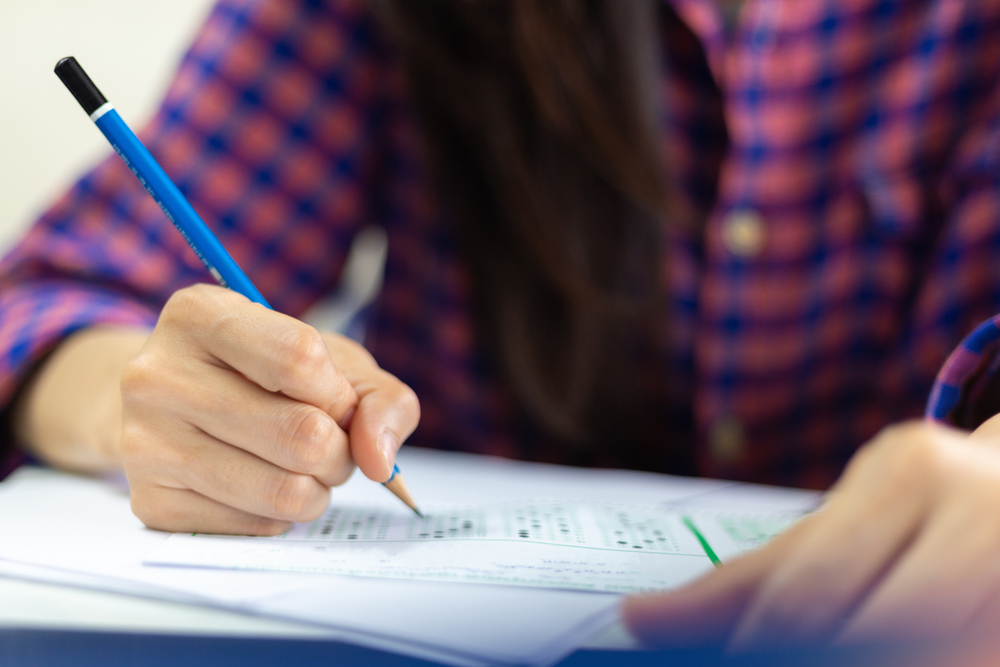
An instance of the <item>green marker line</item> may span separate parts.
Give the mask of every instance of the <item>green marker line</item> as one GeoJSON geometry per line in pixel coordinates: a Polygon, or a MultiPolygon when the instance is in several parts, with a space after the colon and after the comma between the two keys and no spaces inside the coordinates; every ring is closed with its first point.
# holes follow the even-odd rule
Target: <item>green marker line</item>
{"type": "Polygon", "coordinates": [[[716,567],[720,567],[722,563],[706,539],[698,529],[691,518],[686,515],[682,515],[682,521],[687,528],[692,532],[699,542],[710,560],[716,567]]]}

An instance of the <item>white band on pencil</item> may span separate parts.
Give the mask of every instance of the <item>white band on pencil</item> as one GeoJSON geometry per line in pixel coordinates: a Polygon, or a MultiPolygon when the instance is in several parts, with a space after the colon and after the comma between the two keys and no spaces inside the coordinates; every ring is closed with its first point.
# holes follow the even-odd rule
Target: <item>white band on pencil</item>
{"type": "Polygon", "coordinates": [[[95,122],[109,111],[114,108],[111,102],[107,102],[94,111],[90,116],[90,119],[95,122]]]}

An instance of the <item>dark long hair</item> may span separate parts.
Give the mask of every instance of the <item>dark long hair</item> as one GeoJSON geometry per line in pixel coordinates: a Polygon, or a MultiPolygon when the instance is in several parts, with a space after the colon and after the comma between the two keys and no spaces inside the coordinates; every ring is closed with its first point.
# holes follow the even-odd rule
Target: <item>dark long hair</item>
{"type": "Polygon", "coordinates": [[[669,202],[656,122],[655,11],[652,0],[375,0],[401,56],[429,152],[447,200],[454,208],[459,240],[472,274],[478,331],[497,368],[524,409],[571,450],[585,451],[627,439],[639,407],[637,353],[644,345],[662,345],[662,293],[663,221],[669,202]]]}

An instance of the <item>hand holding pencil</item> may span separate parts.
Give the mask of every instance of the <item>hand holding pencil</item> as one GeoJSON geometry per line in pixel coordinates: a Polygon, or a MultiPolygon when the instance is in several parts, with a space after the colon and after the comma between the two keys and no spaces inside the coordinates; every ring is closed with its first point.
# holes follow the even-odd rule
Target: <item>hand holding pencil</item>
{"type": "Polygon", "coordinates": [[[122,457],[131,487],[133,511],[150,527],[172,531],[254,534],[275,534],[287,529],[292,521],[309,521],[321,515],[329,503],[329,488],[347,480],[356,464],[371,479],[385,483],[391,476],[397,448],[418,424],[419,408],[413,391],[378,367],[364,348],[341,336],[321,333],[294,318],[263,308],[233,291],[210,285],[197,285],[177,292],[164,307],[156,328],[141,352],[128,364],[122,379],[123,415],[122,457]]]}
{"type": "Polygon", "coordinates": [[[419,422],[419,405],[413,390],[379,367],[363,347],[335,333],[322,334],[304,323],[274,311],[72,57],[60,61],[55,70],[215,278],[227,288],[199,284],[176,292],[165,306],[153,333],[122,374],[122,461],[130,482],[133,511],[149,527],[173,531],[255,534],[276,534],[295,521],[309,521],[327,509],[330,487],[345,482],[356,464],[369,478],[383,483],[412,509],[418,511],[394,463],[397,449],[419,422]]]}

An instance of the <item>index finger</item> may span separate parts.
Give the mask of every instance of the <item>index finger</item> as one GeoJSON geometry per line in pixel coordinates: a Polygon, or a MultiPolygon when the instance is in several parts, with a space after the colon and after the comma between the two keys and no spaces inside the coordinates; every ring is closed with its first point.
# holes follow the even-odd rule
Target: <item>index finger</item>
{"type": "Polygon", "coordinates": [[[772,555],[763,550],[730,562],[677,590],[630,596],[622,604],[622,618],[629,631],[643,643],[651,646],[676,648],[725,644],[752,598],[759,583],[770,569],[774,560],[772,555]]]}
{"type": "Polygon", "coordinates": [[[316,406],[344,425],[357,403],[358,397],[351,385],[334,363],[320,333],[312,327],[294,318],[266,308],[231,290],[211,285],[197,285],[174,293],[160,317],[170,330],[184,331],[184,339],[204,354],[205,361],[232,368],[266,390],[281,393],[293,399],[316,406]],[[195,321],[204,326],[191,326],[195,321]]]}
{"type": "Polygon", "coordinates": [[[624,601],[622,608],[623,621],[633,635],[647,645],[675,648],[726,644],[763,583],[808,528],[812,517],[807,517],[796,525],[756,551],[726,563],[691,583],[676,590],[631,596],[624,601]]]}

